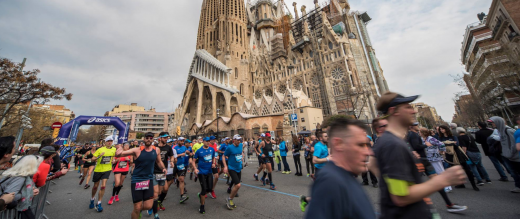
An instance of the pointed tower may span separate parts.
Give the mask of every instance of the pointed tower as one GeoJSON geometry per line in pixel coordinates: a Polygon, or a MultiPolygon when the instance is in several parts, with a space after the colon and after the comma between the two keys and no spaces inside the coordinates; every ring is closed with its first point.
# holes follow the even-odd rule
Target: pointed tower
{"type": "Polygon", "coordinates": [[[232,70],[232,73],[229,81],[231,86],[243,91],[242,95],[245,95],[245,89],[241,89],[241,86],[246,88],[251,80],[246,73],[248,69],[249,54],[247,51],[249,40],[247,26],[247,20],[245,8],[245,4],[243,0],[203,0],[199,24],[196,49],[204,49],[232,70]]]}

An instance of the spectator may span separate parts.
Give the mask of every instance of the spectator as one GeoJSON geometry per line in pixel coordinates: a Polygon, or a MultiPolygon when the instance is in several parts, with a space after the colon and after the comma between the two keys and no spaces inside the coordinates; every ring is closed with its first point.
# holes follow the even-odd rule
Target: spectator
{"type": "MultiPolygon", "coordinates": [[[[51,172],[56,172],[60,170],[61,168],[61,162],[59,158],[59,156],[54,156],[53,159],[53,163],[52,167],[51,172]]],[[[36,154],[37,156],[43,147],[54,145],[54,140],[50,138],[48,138],[43,140],[42,139],[41,145],[39,149],[37,154],[36,154]]],[[[58,151],[58,148],[55,147],[55,150],[58,151]]]]}
{"type": "MultiPolygon", "coordinates": [[[[53,158],[57,156],[56,152],[55,147],[51,146],[46,146],[40,150],[40,154],[42,155],[44,159],[42,163],[38,166],[38,171],[34,174],[33,179],[37,187],[41,187],[45,185],[50,169],[53,164],[53,158]]],[[[62,171],[56,172],[53,178],[56,178],[65,175],[67,169],[63,169],[62,171]]]]}
{"type": "Polygon", "coordinates": [[[15,143],[15,137],[11,136],[6,136],[8,137],[0,137],[0,165],[3,165],[9,162],[11,159],[15,151],[14,149],[15,143]]]}
{"type": "Polygon", "coordinates": [[[516,193],[520,193],[520,156],[516,148],[516,143],[514,136],[515,130],[505,124],[503,118],[496,116],[492,116],[488,122],[491,122],[492,126],[496,128],[491,136],[497,141],[500,141],[502,153],[503,160],[506,167],[512,170],[512,176],[515,182],[515,188],[510,191],[516,193]]]}
{"type": "Polygon", "coordinates": [[[450,130],[453,135],[453,136],[458,137],[458,133],[456,132],[457,124],[455,123],[450,123],[450,130]]]}
{"type": "Polygon", "coordinates": [[[288,162],[287,164],[287,158],[286,160],[288,149],[285,140],[282,138],[278,138],[280,153],[280,154],[284,168],[283,172],[282,173],[288,174],[291,172],[289,166],[288,162]]]}
{"type": "Polygon", "coordinates": [[[12,168],[9,169],[2,173],[0,183],[0,192],[3,194],[14,193],[14,200],[9,204],[7,208],[12,209],[16,208],[20,215],[21,213],[21,218],[34,218],[34,214],[30,209],[33,197],[39,193],[39,190],[34,185],[32,177],[36,172],[40,163],[42,162],[42,159],[37,156],[29,155],[21,158],[16,161],[12,168]]]}
{"type": "Polygon", "coordinates": [[[485,179],[488,184],[491,184],[491,181],[485,169],[482,164],[481,159],[481,155],[480,151],[475,142],[475,141],[471,135],[466,135],[466,130],[459,126],[456,130],[459,135],[459,142],[464,151],[468,157],[468,163],[474,175],[477,179],[477,184],[480,186],[484,185],[483,178],[485,179]]]}
{"type": "MultiPolygon", "coordinates": [[[[497,155],[490,153],[489,148],[489,146],[487,142],[488,137],[492,135],[493,131],[492,129],[488,128],[486,123],[484,122],[479,121],[477,124],[480,130],[475,133],[475,141],[480,144],[482,148],[485,155],[486,156],[490,159],[498,173],[499,173],[500,177],[499,181],[508,181],[508,179],[506,175],[502,166],[503,164],[504,166],[503,161],[501,155],[497,155]]],[[[506,170],[510,173],[512,171],[508,170],[506,170]]]]}

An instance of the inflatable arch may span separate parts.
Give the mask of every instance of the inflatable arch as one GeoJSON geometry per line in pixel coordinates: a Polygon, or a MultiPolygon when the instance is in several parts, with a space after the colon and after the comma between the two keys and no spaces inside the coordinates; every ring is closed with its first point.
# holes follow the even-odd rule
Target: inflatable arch
{"type": "Polygon", "coordinates": [[[107,117],[85,116],[80,116],[63,125],[59,132],[58,137],[58,141],[54,144],[60,145],[64,145],[67,140],[75,141],[80,126],[85,125],[111,125],[115,127],[118,131],[118,138],[116,143],[120,144],[126,142],[128,138],[129,125],[124,123],[120,118],[116,117],[107,117]]]}

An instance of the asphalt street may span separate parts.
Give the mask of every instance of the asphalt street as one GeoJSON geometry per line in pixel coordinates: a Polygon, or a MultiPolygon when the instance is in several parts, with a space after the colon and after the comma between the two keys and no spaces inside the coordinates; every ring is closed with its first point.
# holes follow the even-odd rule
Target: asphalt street
{"type": "MultiPolygon", "coordinates": [[[[179,204],[180,192],[175,186],[170,189],[164,204],[166,210],[158,212],[161,218],[250,218],[303,218],[304,214],[299,207],[298,197],[303,194],[308,195],[312,184],[311,178],[295,176],[295,169],[292,157],[287,157],[292,173],[288,175],[273,171],[273,178],[277,188],[275,191],[269,190],[267,186],[262,186],[260,182],[254,180],[253,173],[257,171],[258,163],[250,162],[249,167],[243,168],[242,181],[243,185],[239,192],[240,197],[234,199],[237,208],[233,210],[228,210],[225,205],[225,201],[227,185],[223,179],[219,180],[216,190],[217,199],[207,198],[206,203],[206,214],[202,215],[198,212],[199,202],[197,194],[200,190],[200,183],[187,180],[187,185],[189,200],[183,204],[179,204]]],[[[470,207],[467,211],[457,214],[448,213],[441,197],[437,192],[430,197],[443,218],[520,218],[520,194],[515,194],[508,191],[514,187],[511,176],[509,182],[498,182],[499,175],[488,158],[484,156],[483,163],[493,182],[480,187],[480,192],[472,190],[470,184],[466,183],[466,189],[456,189],[448,194],[452,202],[470,207]]],[[[46,206],[45,213],[50,218],[90,218],[94,219],[107,218],[129,218],[133,207],[130,190],[130,179],[125,180],[124,186],[120,193],[120,201],[110,205],[106,204],[112,192],[113,174],[109,179],[103,203],[104,211],[100,213],[88,208],[92,187],[86,190],[79,186],[79,175],[76,171],[72,171],[60,179],[54,180],[56,184],[51,186],[52,193],[48,194],[47,200],[52,204],[46,206]]],[[[365,186],[364,189],[369,196],[376,210],[376,215],[379,210],[379,190],[370,186],[365,186]]],[[[302,166],[306,175],[305,162],[302,158],[302,166]]],[[[153,218],[148,216],[143,211],[143,218],[153,218]]]]}

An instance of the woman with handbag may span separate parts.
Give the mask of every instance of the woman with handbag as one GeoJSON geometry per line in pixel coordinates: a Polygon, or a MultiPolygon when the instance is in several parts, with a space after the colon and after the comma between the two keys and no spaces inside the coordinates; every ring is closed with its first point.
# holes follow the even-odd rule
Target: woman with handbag
{"type": "Polygon", "coordinates": [[[306,166],[307,172],[307,177],[314,175],[315,169],[312,159],[313,147],[312,149],[311,143],[309,137],[305,137],[305,142],[304,140],[303,148],[305,151],[304,155],[305,159],[306,166]],[[310,170],[309,168],[310,165],[310,170]]]}
{"type": "Polygon", "coordinates": [[[483,178],[485,179],[488,184],[491,184],[491,181],[487,172],[483,166],[482,167],[481,155],[480,151],[475,142],[475,141],[471,135],[466,135],[466,130],[461,127],[457,127],[456,130],[459,135],[458,140],[459,138],[459,143],[462,148],[467,155],[469,159],[468,164],[472,171],[472,172],[477,179],[477,185],[482,186],[484,185],[483,178]]]}
{"type": "MultiPolygon", "coordinates": [[[[461,165],[465,172],[472,186],[475,191],[480,191],[475,182],[473,174],[467,162],[469,159],[466,154],[463,150],[459,145],[458,138],[452,135],[451,129],[444,125],[439,126],[439,140],[444,143],[446,147],[446,151],[444,155],[444,160],[448,163],[452,165],[461,165]]],[[[456,188],[465,188],[464,184],[460,185],[454,187],[456,188]]]]}

